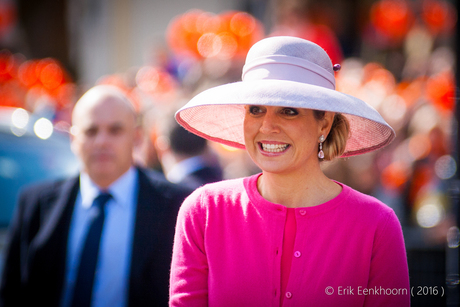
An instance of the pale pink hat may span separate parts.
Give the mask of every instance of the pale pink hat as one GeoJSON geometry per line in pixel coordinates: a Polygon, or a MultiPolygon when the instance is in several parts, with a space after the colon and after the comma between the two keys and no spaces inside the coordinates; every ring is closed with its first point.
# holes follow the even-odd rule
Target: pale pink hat
{"type": "Polygon", "coordinates": [[[366,153],[383,147],[390,143],[395,137],[395,132],[385,121],[377,111],[360,99],[335,90],[335,77],[332,63],[326,52],[319,46],[309,41],[295,37],[279,36],[264,39],[253,45],[248,53],[242,75],[242,81],[219,86],[203,91],[192,99],[176,113],[176,120],[186,129],[204,138],[241,149],[245,149],[244,140],[243,122],[245,114],[244,105],[282,106],[287,107],[313,109],[341,113],[348,119],[350,126],[350,134],[343,157],[366,153]]]}

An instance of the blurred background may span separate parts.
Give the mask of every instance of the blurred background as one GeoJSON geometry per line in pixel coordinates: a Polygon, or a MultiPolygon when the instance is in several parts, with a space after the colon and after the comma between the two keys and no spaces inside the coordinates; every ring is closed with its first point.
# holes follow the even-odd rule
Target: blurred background
{"type": "MultiPolygon", "coordinates": [[[[24,184],[78,173],[78,163],[69,149],[70,115],[73,105],[82,93],[95,84],[113,84],[130,95],[144,127],[144,142],[133,152],[138,163],[164,173],[173,182],[172,170],[177,161],[171,136],[174,112],[196,93],[215,85],[240,80],[246,52],[257,40],[274,35],[291,35],[313,40],[326,50],[334,63],[340,63],[342,68],[336,75],[338,90],[359,97],[377,109],[398,134],[396,140],[384,149],[373,153],[322,164],[330,177],[378,198],[394,209],[402,224],[408,256],[413,306],[459,306],[458,248],[460,239],[458,206],[460,187],[458,180],[457,84],[458,2],[442,0],[165,0],[0,0],[0,268],[6,231],[13,212],[18,191],[24,184]]],[[[220,168],[223,178],[235,178],[260,172],[243,151],[210,142],[201,154],[207,162],[220,168]]]]}

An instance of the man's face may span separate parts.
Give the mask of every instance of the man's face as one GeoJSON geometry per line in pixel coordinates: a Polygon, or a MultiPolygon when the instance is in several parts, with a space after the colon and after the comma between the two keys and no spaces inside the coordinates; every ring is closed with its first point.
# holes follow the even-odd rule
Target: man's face
{"type": "Polygon", "coordinates": [[[116,96],[104,95],[99,95],[89,99],[77,106],[73,116],[73,125],[75,128],[75,134],[72,138],[72,149],[82,162],[83,171],[87,173],[94,182],[102,188],[107,187],[127,171],[132,164],[132,153],[134,144],[139,137],[133,112],[126,103],[122,101],[116,96]]]}

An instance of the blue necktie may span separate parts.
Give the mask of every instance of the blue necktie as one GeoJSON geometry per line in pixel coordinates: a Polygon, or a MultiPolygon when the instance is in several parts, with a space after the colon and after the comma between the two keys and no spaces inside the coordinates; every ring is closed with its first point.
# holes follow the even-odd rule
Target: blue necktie
{"type": "Polygon", "coordinates": [[[99,245],[105,217],[104,207],[107,202],[112,196],[107,193],[102,193],[97,197],[96,197],[92,205],[98,207],[98,215],[91,221],[84,245],[81,253],[77,276],[73,294],[72,307],[82,307],[91,305],[91,299],[96,266],[99,250],[99,245]]]}

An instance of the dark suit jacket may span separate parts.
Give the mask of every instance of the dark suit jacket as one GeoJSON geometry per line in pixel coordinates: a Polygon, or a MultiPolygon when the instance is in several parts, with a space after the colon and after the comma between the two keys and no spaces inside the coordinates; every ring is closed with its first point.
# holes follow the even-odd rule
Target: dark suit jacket
{"type": "Polygon", "coordinates": [[[219,165],[207,165],[191,173],[178,183],[184,186],[187,186],[192,189],[195,189],[205,184],[219,181],[223,180],[223,171],[219,165]]]}
{"type": "MultiPolygon", "coordinates": [[[[79,179],[76,177],[71,179],[34,186],[26,190],[21,194],[16,213],[11,225],[0,291],[0,306],[58,306],[63,289],[69,227],[73,209],[79,188],[79,179]]],[[[172,184],[154,174],[138,169],[139,179],[139,189],[129,285],[128,306],[168,306],[169,274],[176,217],[181,203],[191,191],[172,184]]]]}

